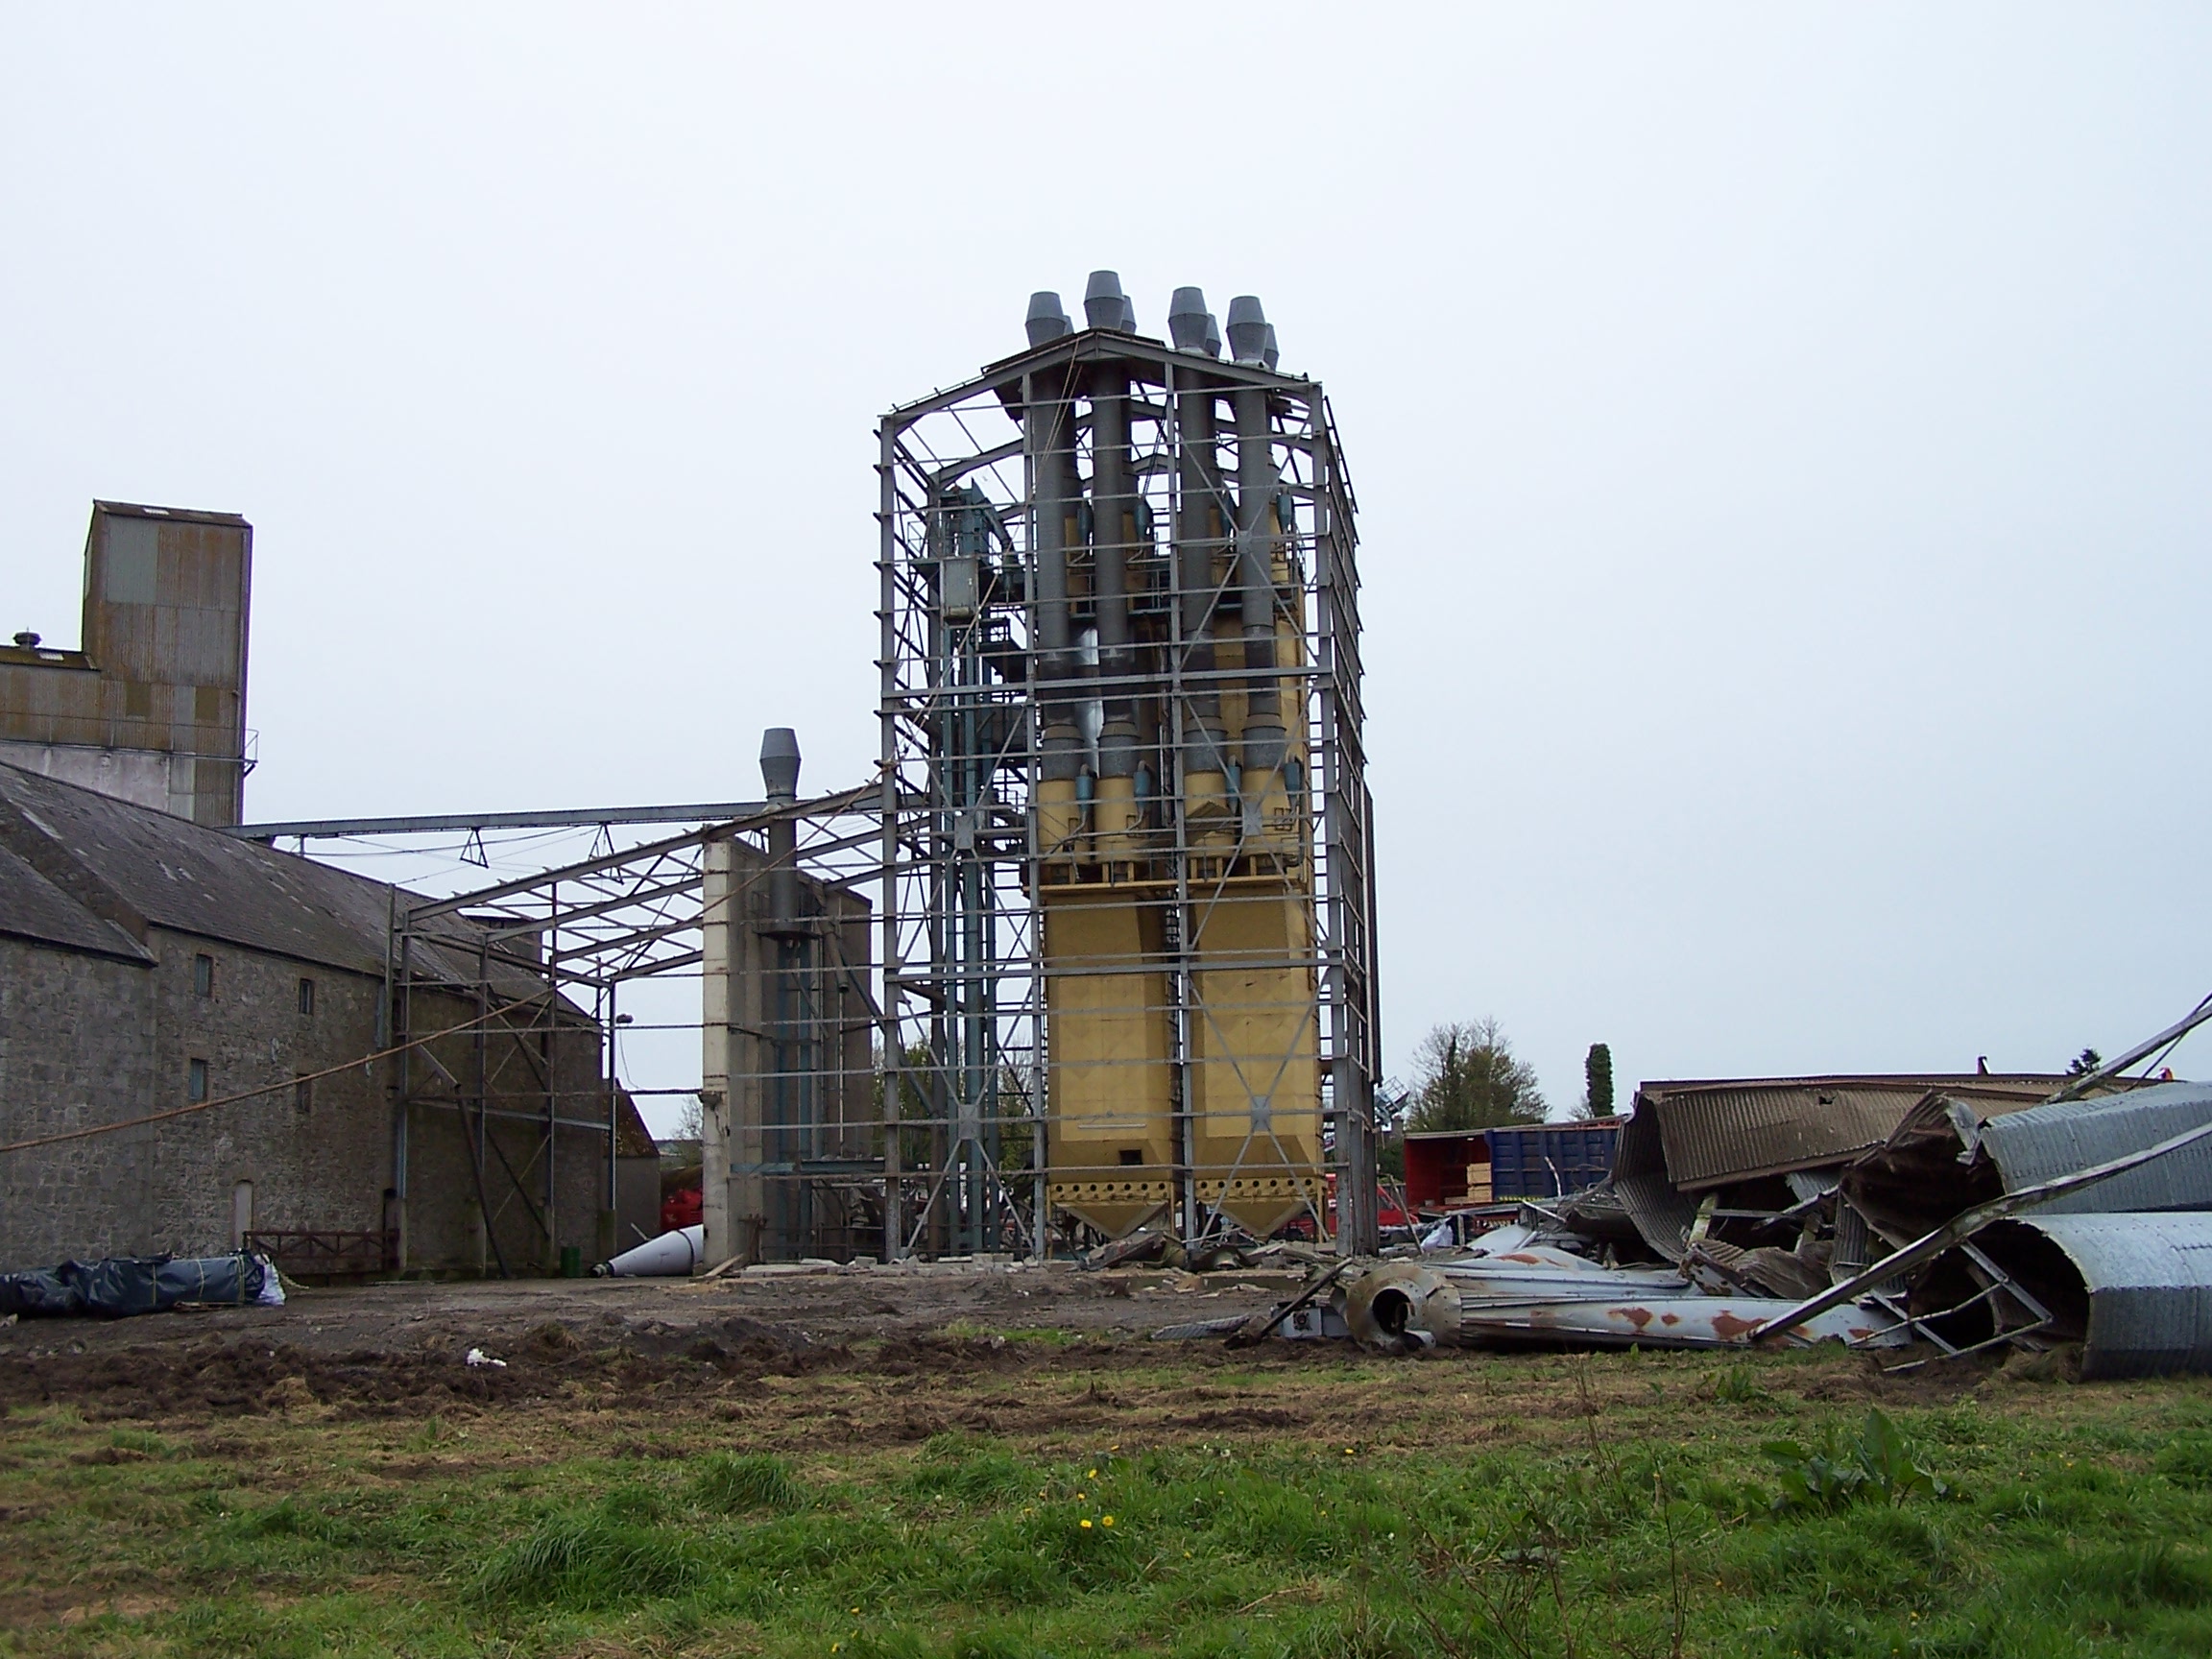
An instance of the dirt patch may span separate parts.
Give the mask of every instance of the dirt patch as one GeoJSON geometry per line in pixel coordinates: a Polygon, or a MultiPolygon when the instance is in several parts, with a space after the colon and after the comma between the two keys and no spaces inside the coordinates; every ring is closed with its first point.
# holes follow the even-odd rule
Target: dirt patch
{"type": "Polygon", "coordinates": [[[1248,1407],[1214,1410],[1165,1418],[1166,1423],[1174,1428],[1194,1430],[1280,1428],[1299,1426],[1310,1420],[1305,1414],[1279,1407],[1248,1407]]]}
{"type": "Polygon", "coordinates": [[[1870,1357],[1858,1366],[1839,1366],[1786,1387],[1800,1399],[1815,1404],[1858,1403],[1887,1406],[1936,1406],[1950,1403],[1985,1385],[1998,1372],[2004,1357],[2001,1351],[1964,1360],[1926,1364],[1908,1372],[1887,1372],[1870,1357]]]}
{"type": "Polygon", "coordinates": [[[972,1379],[1046,1369],[1082,1371],[1159,1360],[1139,1345],[1094,1340],[1049,1343],[986,1335],[906,1333],[857,1349],[844,1341],[818,1339],[795,1322],[764,1320],[705,1305],[694,1310],[705,1317],[534,1321],[509,1334],[473,1341],[445,1325],[420,1330],[411,1319],[387,1332],[388,1345],[330,1350],[255,1334],[219,1334],[194,1325],[195,1341],[111,1344],[72,1341],[21,1353],[0,1353],[0,1407],[70,1404],[93,1421],[227,1417],[282,1411],[333,1411],[346,1416],[413,1416],[501,1408],[535,1400],[648,1399],[676,1390],[692,1397],[727,1384],[849,1375],[924,1382],[951,1376],[972,1379]]]}
{"type": "MultiPolygon", "coordinates": [[[[292,1343],[215,1336],[179,1348],[148,1344],[107,1353],[60,1351],[0,1358],[0,1407],[72,1403],[93,1420],[234,1416],[306,1407],[337,1407],[349,1415],[419,1415],[443,1409],[484,1409],[561,1394],[576,1384],[612,1386],[626,1394],[650,1394],[676,1383],[696,1383],[702,1372],[723,1380],[799,1375],[854,1364],[849,1349],[807,1342],[803,1335],[736,1317],[685,1329],[648,1324],[600,1347],[557,1323],[542,1324],[494,1363],[469,1364],[469,1348],[456,1342],[327,1354],[292,1343]]],[[[139,1455],[109,1451],[108,1462],[139,1455]]]]}

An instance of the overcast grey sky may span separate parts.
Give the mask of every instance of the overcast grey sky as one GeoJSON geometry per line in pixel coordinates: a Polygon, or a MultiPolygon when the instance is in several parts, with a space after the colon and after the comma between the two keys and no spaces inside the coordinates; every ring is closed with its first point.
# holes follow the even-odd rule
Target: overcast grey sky
{"type": "Polygon", "coordinates": [[[813,788],[860,779],[874,752],[872,420],[1019,347],[1026,294],[1117,267],[1154,329],[1176,283],[1263,297],[1289,368],[1329,385],[1360,499],[1389,1064],[1437,1020],[1495,1015],[1564,1103],[1594,1038],[1635,1078],[1830,1070],[2056,1068],[2086,1043],[2114,1052],[2212,989],[2204,711],[2212,430],[2212,11],[2194,5],[1584,6],[611,7],[0,8],[0,623],[74,644],[83,529],[92,496],[243,511],[256,524],[250,814],[270,817],[748,796],[762,726],[800,727],[813,788]]]}

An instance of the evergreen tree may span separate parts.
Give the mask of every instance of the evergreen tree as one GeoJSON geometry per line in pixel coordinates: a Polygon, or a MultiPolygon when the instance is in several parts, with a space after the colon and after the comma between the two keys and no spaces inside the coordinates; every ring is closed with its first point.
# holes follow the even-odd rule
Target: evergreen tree
{"type": "Polygon", "coordinates": [[[1583,1103],[1583,1116],[1590,1118],[1605,1118],[1613,1115],[1615,1094],[1613,1068],[1609,1046],[1603,1043],[1595,1043],[1589,1047],[1585,1065],[1586,1089],[1583,1103]]]}

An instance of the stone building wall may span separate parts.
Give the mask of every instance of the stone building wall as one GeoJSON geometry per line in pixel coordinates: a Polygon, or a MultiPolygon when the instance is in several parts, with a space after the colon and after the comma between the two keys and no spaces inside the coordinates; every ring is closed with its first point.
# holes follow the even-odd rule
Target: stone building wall
{"type": "MultiPolygon", "coordinates": [[[[262,1231],[371,1231],[403,1223],[393,1168],[397,1064],[362,1062],[379,1048],[380,979],[152,926],[148,965],[0,936],[0,1142],[190,1106],[194,1060],[204,1063],[207,1100],[262,1091],[164,1121],[0,1156],[0,1269],[122,1254],[208,1255],[233,1249],[240,1219],[262,1231]],[[301,980],[313,982],[311,1012],[302,1010],[301,980]]],[[[486,1136],[483,1186],[511,1271],[558,1266],[560,1245],[573,1244],[594,1261],[613,1236],[598,1037],[589,1025],[492,1039],[486,1045],[491,1111],[486,1136]],[[543,1123],[547,1074],[558,1104],[548,1190],[543,1123]],[[554,1239],[549,1249],[541,1223],[550,1199],[554,1239]]],[[[487,1241],[460,1095],[418,1063],[407,1126],[406,1266],[467,1273],[497,1264],[487,1241]]],[[[429,994],[417,998],[418,1028],[436,1031],[470,1019],[472,1000],[429,994]]],[[[447,1071],[473,1092],[473,1035],[462,1033],[430,1046],[447,1071]]]]}
{"type": "MultiPolygon", "coordinates": [[[[0,1142],[29,1139],[142,1115],[154,1094],[156,970],[149,965],[0,937],[0,1142]]],[[[48,1263],[64,1258],[152,1249],[150,1129],[139,1129],[0,1155],[0,1268],[48,1263]]]]}
{"type": "Polygon", "coordinates": [[[158,1246],[184,1255],[234,1249],[237,1219],[248,1218],[257,1230],[366,1231],[384,1226],[384,1191],[392,1185],[389,1118],[381,1083],[351,1063],[375,1051],[381,980],[155,927],[147,942],[157,955],[156,1068],[150,1112],[188,1104],[193,1059],[204,1061],[208,1100],[257,1090],[266,1092],[154,1126],[157,1166],[151,1212],[158,1246]],[[211,967],[203,995],[194,958],[204,956],[211,967]],[[312,1012],[301,1012],[301,981],[313,984],[312,1012]],[[298,1087],[296,1080],[334,1067],[346,1069],[298,1087]]]}

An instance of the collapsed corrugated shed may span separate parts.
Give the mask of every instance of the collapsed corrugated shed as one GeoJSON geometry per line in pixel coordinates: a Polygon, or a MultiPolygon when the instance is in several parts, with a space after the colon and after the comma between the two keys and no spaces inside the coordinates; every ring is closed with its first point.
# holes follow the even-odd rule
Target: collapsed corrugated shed
{"type": "Polygon", "coordinates": [[[1961,1102],[1984,1119],[2036,1106],[2068,1082],[2059,1075],[1970,1073],[1836,1075],[1786,1078],[1647,1082],[1638,1088],[1632,1115],[1623,1131],[1613,1180],[1614,1191],[1652,1251],[1670,1261],[1682,1261],[1707,1199],[1719,1216],[1708,1229],[1728,1243],[1752,1249],[1778,1241],[1758,1216],[1786,1214],[1824,1191],[1847,1164],[1892,1142],[1905,1124],[1924,1119],[1923,1103],[1934,1097],[1961,1102]]]}
{"type": "MultiPolygon", "coordinates": [[[[2172,1081],[2137,1088],[2123,1095],[2051,1103],[1992,1114],[1986,1101],[1934,1091],[1915,1106],[1886,1143],[1857,1160],[1841,1178],[1845,1198],[1882,1233],[1899,1244],[1973,1205],[2152,1146],[2170,1136],[2212,1119],[2212,1085],[2172,1081]]],[[[2040,1207],[2046,1214],[2212,1209],[2212,1144],[2200,1143],[2040,1207]]]]}
{"type": "Polygon", "coordinates": [[[1637,1116],[1648,1115],[1661,1139],[1666,1167],[1675,1187],[1694,1193],[1730,1183],[1837,1165],[1887,1141],[1913,1104],[1934,1089],[1964,1097],[2025,1105],[2048,1098],[2058,1080],[2041,1076],[1950,1076],[1915,1074],[1644,1083],[1633,1101],[1637,1116]]]}

